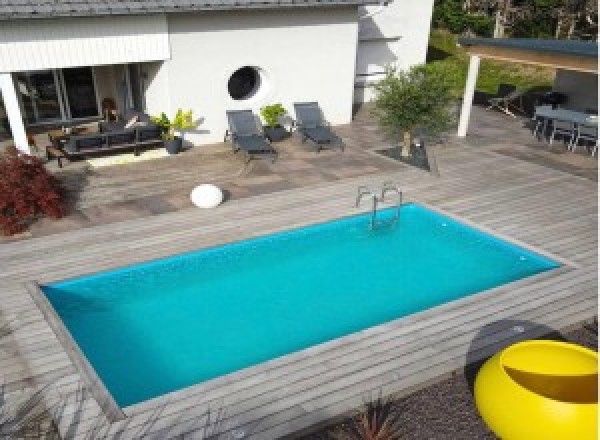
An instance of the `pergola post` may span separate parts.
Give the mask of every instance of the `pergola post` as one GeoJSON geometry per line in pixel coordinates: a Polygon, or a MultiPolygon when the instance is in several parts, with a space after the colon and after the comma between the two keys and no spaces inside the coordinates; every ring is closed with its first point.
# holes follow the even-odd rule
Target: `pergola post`
{"type": "Polygon", "coordinates": [[[31,152],[26,134],[15,88],[11,73],[0,73],[0,92],[8,119],[12,135],[13,141],[17,149],[23,153],[27,154],[31,154],[31,152]]]}
{"type": "Polygon", "coordinates": [[[476,55],[471,55],[470,58],[468,73],[464,92],[460,117],[457,136],[461,137],[465,137],[467,133],[470,116],[479,69],[480,61],[480,57],[476,55]]]}

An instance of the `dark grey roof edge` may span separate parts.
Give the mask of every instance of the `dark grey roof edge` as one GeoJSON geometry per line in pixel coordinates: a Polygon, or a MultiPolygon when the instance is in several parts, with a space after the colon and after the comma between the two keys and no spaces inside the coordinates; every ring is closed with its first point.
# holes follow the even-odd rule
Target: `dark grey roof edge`
{"type": "Polygon", "coordinates": [[[598,42],[594,41],[568,40],[544,39],[510,38],[468,38],[464,37],[458,39],[459,44],[463,46],[491,46],[547,53],[569,55],[596,59],[598,56],[598,42]]]}
{"type": "Polygon", "coordinates": [[[187,4],[178,6],[171,2],[165,2],[157,7],[155,1],[153,6],[142,6],[143,2],[129,3],[140,7],[111,9],[110,3],[102,3],[102,9],[98,8],[98,0],[91,0],[78,3],[79,9],[54,9],[42,8],[35,10],[35,6],[29,5],[21,10],[22,5],[9,6],[4,2],[0,3],[0,21],[12,20],[50,18],[73,17],[110,16],[145,15],[154,14],[234,10],[251,9],[268,9],[322,7],[358,6],[380,4],[381,0],[254,0],[240,0],[228,2],[217,0],[208,0],[200,1],[196,4],[187,4]],[[90,5],[85,8],[81,8],[82,3],[90,5]]]}

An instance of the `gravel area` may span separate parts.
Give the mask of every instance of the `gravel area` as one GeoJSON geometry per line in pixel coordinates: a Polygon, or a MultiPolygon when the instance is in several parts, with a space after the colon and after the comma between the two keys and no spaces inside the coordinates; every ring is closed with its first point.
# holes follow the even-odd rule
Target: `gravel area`
{"type": "MultiPolygon", "coordinates": [[[[469,383],[478,367],[474,366],[456,373],[451,377],[431,385],[408,396],[397,400],[394,405],[400,416],[401,435],[403,440],[484,440],[496,438],[485,426],[479,416],[475,407],[469,383]]],[[[597,350],[598,344],[597,320],[592,324],[586,324],[575,329],[571,329],[563,333],[554,332],[548,335],[543,339],[567,340],[597,350]]],[[[333,433],[348,420],[316,430],[311,433],[293,437],[298,440],[330,440],[334,439],[333,433]]]]}

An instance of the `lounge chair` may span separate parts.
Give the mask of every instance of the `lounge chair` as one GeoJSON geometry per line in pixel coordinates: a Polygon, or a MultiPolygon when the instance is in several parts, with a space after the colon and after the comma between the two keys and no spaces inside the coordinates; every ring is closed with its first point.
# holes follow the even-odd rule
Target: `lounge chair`
{"type": "Polygon", "coordinates": [[[514,113],[510,110],[510,106],[517,112],[524,113],[523,105],[522,100],[524,92],[518,90],[514,90],[503,96],[491,98],[487,101],[489,102],[488,110],[496,108],[508,115],[514,117],[516,117],[514,113]]]}
{"type": "Polygon", "coordinates": [[[233,143],[234,152],[242,151],[248,155],[248,161],[255,157],[269,157],[274,162],[277,157],[277,152],[271,145],[258,128],[255,118],[251,110],[226,111],[229,128],[225,134],[225,141],[229,140],[233,143]]]}
{"type": "Polygon", "coordinates": [[[329,125],[324,119],[320,108],[317,102],[309,102],[307,103],[294,103],[296,118],[295,125],[302,138],[302,142],[311,141],[316,147],[316,151],[319,152],[321,148],[329,147],[340,148],[343,152],[344,148],[344,143],[331,129],[329,125]]]}

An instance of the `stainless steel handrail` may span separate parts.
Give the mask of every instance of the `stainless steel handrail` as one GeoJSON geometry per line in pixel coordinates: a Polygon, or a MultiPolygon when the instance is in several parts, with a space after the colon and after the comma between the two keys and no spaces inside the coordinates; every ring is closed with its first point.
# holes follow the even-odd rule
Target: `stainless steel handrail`
{"type": "Polygon", "coordinates": [[[370,225],[371,229],[374,229],[376,224],[376,215],[378,199],[375,193],[371,191],[368,187],[363,185],[358,187],[358,192],[355,204],[355,207],[359,207],[363,197],[368,195],[372,201],[372,209],[370,225]]]}
{"type": "Polygon", "coordinates": [[[395,192],[398,197],[396,214],[394,219],[391,221],[396,222],[400,219],[400,212],[403,200],[403,196],[402,192],[399,187],[390,181],[383,182],[380,201],[383,202],[385,201],[385,194],[389,192],[395,192]]]}

